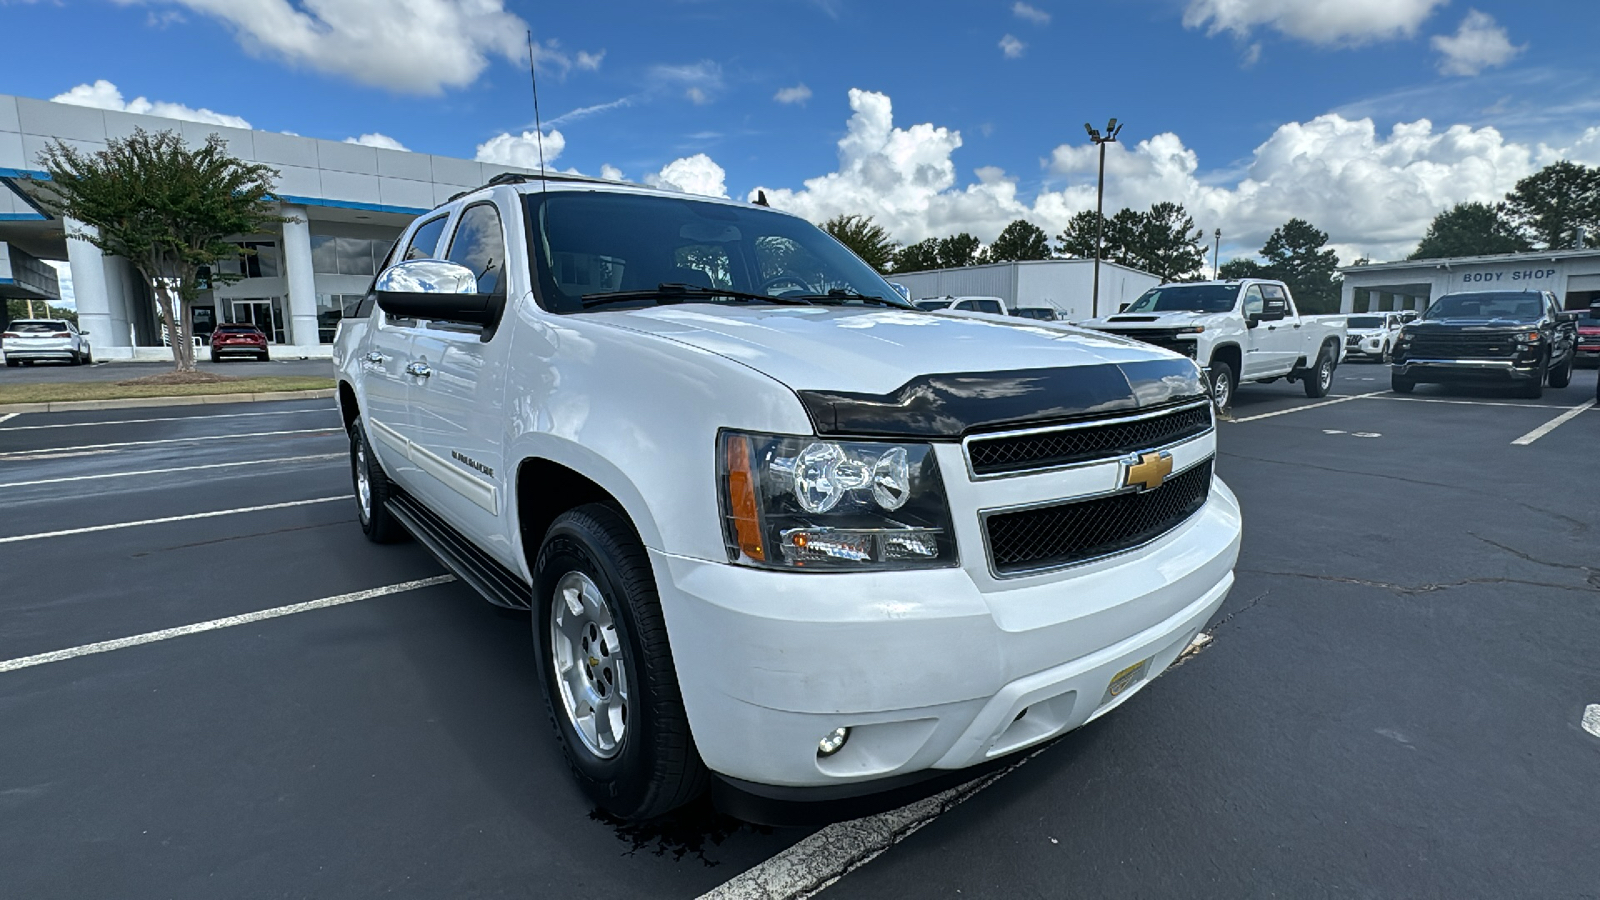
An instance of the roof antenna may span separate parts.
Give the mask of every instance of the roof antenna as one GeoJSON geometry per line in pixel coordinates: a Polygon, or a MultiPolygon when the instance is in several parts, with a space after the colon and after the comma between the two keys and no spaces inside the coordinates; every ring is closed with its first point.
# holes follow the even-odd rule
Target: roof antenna
{"type": "Polygon", "coordinates": [[[539,159],[539,173],[541,184],[541,192],[547,191],[546,174],[546,168],[542,138],[542,123],[539,108],[537,89],[535,47],[532,39],[531,28],[527,30],[527,39],[530,58],[530,81],[532,88],[535,115],[536,137],[539,159]]]}
{"type": "Polygon", "coordinates": [[[758,189],[758,195],[753,204],[764,207],[769,207],[770,205],[765,194],[764,190],[758,189]]]}

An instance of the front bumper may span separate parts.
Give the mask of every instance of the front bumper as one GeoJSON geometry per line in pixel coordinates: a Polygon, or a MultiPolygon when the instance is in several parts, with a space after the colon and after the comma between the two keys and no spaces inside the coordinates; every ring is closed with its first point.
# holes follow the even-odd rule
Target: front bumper
{"type": "Polygon", "coordinates": [[[981,588],[963,568],[888,573],[824,574],[774,572],[652,552],[683,696],[699,753],[714,773],[747,784],[864,794],[918,772],[969,768],[1063,734],[1120,705],[1173,662],[1220,606],[1232,584],[1241,531],[1237,501],[1219,479],[1207,504],[1184,524],[1136,552],[1043,576],[981,588]],[[852,736],[836,755],[819,758],[817,741],[837,727],[850,727],[852,736]],[[1114,678],[1141,664],[1141,669],[1112,696],[1114,678]]]}
{"type": "Polygon", "coordinates": [[[1496,359],[1408,359],[1394,364],[1392,368],[1395,375],[1423,383],[1462,382],[1496,382],[1507,383],[1531,380],[1539,377],[1538,360],[1496,359]]]}

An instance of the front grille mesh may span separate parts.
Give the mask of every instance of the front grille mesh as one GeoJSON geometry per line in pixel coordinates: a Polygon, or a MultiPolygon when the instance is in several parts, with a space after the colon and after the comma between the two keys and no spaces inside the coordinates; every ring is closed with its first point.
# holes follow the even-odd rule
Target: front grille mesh
{"type": "Polygon", "coordinates": [[[1212,468],[1211,459],[1169,479],[1163,486],[1142,493],[1128,492],[1050,506],[988,516],[986,523],[991,558],[996,574],[1017,574],[1038,569],[1063,566],[1131,549],[1172,530],[1199,510],[1208,498],[1212,468]]]}
{"type": "Polygon", "coordinates": [[[1212,427],[1210,405],[1201,405],[1153,417],[1128,421],[1114,421],[1098,425],[991,438],[976,437],[969,442],[968,452],[973,473],[981,476],[1021,472],[1101,459],[1109,459],[1166,445],[1205,433],[1212,427]]]}
{"type": "Polygon", "coordinates": [[[1441,334],[1437,335],[1417,335],[1407,349],[1407,356],[1415,358],[1493,358],[1513,356],[1517,348],[1510,335],[1477,334],[1441,334]]]}

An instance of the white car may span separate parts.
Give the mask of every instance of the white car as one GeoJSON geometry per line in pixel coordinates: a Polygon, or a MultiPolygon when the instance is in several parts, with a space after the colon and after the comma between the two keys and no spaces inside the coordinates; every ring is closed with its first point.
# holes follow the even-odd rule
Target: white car
{"type": "Polygon", "coordinates": [[[917,308],[927,311],[949,310],[955,311],[980,312],[1001,315],[1007,314],[1007,310],[1003,298],[988,296],[947,296],[940,298],[926,298],[916,301],[917,308]]]}
{"type": "Polygon", "coordinates": [[[1017,753],[1110,712],[1162,672],[1196,637],[1229,592],[1240,541],[1240,507],[1213,470],[1217,439],[1203,374],[1190,360],[1122,338],[1047,330],[1024,320],[923,313],[902,298],[869,266],[804,219],[758,206],[564,176],[529,184],[506,175],[421,217],[398,241],[365,300],[343,324],[333,349],[361,528],[377,542],[411,534],[493,603],[532,609],[535,664],[554,727],[577,779],[599,806],[627,819],[655,816],[690,800],[714,778],[737,796],[804,801],[870,793],[1017,753]]]}
{"type": "Polygon", "coordinates": [[[1268,383],[1281,379],[1302,382],[1307,397],[1318,398],[1327,395],[1346,343],[1345,326],[1339,317],[1326,318],[1301,315],[1285,282],[1260,279],[1163,284],[1148,291],[1116,315],[1079,322],[1083,327],[1142,340],[1187,356],[1209,372],[1216,407],[1223,412],[1230,408],[1236,388],[1245,381],[1268,383]]]}
{"type": "Polygon", "coordinates": [[[1349,315],[1346,319],[1347,334],[1346,343],[1346,357],[1371,359],[1385,363],[1389,361],[1395,341],[1406,319],[1400,312],[1349,315]]]}
{"type": "Polygon", "coordinates": [[[24,319],[12,321],[0,336],[0,350],[4,355],[7,367],[16,367],[25,363],[30,365],[37,361],[64,361],[76,366],[93,363],[92,349],[87,339],[87,332],[80,332],[72,322],[59,319],[24,319]]]}

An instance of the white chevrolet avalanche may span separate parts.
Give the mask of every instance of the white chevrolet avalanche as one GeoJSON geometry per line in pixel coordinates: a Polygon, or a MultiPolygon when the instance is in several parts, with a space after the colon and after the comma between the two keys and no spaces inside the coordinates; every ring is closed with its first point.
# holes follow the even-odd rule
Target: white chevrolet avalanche
{"type": "Polygon", "coordinates": [[[580,783],[600,806],[625,818],[651,818],[686,802],[714,782],[737,795],[788,801],[866,794],[983,764],[1072,730],[1120,705],[1174,661],[1220,606],[1232,583],[1241,530],[1237,501],[1213,472],[1216,438],[1206,382],[1192,360],[1124,338],[994,317],[964,318],[918,311],[858,257],[805,220],[759,206],[573,178],[525,183],[506,176],[420,217],[396,244],[363,304],[342,324],[334,352],[362,529],[377,542],[413,536],[491,602],[531,610],[537,668],[555,732],[580,783]]]}

